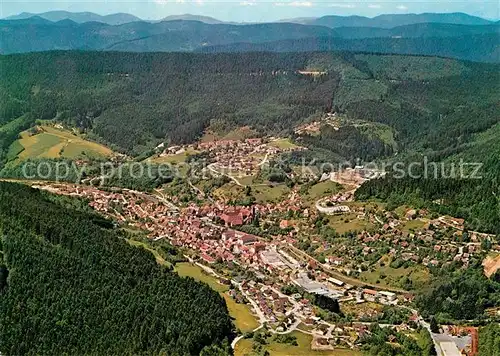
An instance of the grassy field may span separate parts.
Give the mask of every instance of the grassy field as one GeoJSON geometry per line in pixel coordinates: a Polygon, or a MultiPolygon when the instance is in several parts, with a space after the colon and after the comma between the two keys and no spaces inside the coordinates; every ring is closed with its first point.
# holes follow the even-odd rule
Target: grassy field
{"type": "Polygon", "coordinates": [[[362,123],[354,125],[362,132],[366,134],[372,138],[378,138],[388,145],[389,145],[395,149],[397,148],[397,144],[395,139],[393,130],[388,126],[383,124],[377,123],[366,122],[362,122],[362,123]]]}
{"type": "Polygon", "coordinates": [[[190,148],[190,149],[187,150],[181,153],[166,156],[160,157],[153,157],[148,159],[148,162],[159,164],[177,164],[186,162],[187,158],[191,155],[193,155],[198,153],[200,152],[190,148]]]}
{"type": "Polygon", "coordinates": [[[356,213],[347,213],[349,214],[337,215],[328,217],[329,223],[328,225],[335,229],[338,233],[342,234],[349,231],[356,231],[369,230],[374,228],[374,225],[367,220],[363,219],[358,219],[356,213]]]}
{"type": "Polygon", "coordinates": [[[401,230],[404,232],[409,233],[423,228],[426,224],[427,223],[421,220],[415,219],[416,220],[411,220],[407,221],[401,226],[401,230]]]}
{"type": "MultiPolygon", "coordinates": [[[[299,332],[295,331],[290,334],[297,337],[298,346],[294,346],[286,344],[282,344],[274,342],[269,343],[265,348],[272,356],[358,356],[362,355],[361,353],[353,350],[340,349],[328,351],[315,351],[311,349],[312,336],[299,332]]],[[[237,344],[235,348],[235,356],[243,356],[252,354],[252,339],[242,339],[237,344]]]]}
{"type": "Polygon", "coordinates": [[[47,126],[41,126],[39,132],[32,135],[26,131],[21,134],[21,139],[15,142],[12,146],[10,152],[18,152],[17,157],[20,160],[31,158],[65,158],[74,159],[85,156],[90,157],[107,157],[112,155],[113,153],[110,149],[102,145],[88,141],[65,130],[61,130],[47,126]],[[23,150],[18,149],[20,144],[23,148],[23,150]]]}
{"type": "Polygon", "coordinates": [[[326,180],[316,184],[309,188],[307,194],[303,195],[304,199],[308,201],[313,204],[319,199],[328,195],[337,193],[342,190],[342,186],[339,184],[330,180],[326,180]]]}
{"type": "Polygon", "coordinates": [[[218,292],[222,292],[223,293],[229,290],[229,287],[218,282],[216,278],[206,273],[199,267],[195,265],[188,262],[181,263],[177,263],[175,267],[175,271],[182,277],[191,277],[201,282],[208,284],[210,287],[218,292]]]}
{"type": "Polygon", "coordinates": [[[361,273],[359,279],[366,282],[378,285],[382,287],[386,286],[391,287],[401,287],[398,283],[399,280],[405,276],[411,279],[415,285],[425,285],[430,279],[430,273],[426,267],[422,266],[416,266],[405,268],[401,267],[396,269],[389,266],[390,262],[390,258],[388,256],[384,256],[375,266],[374,271],[366,271],[361,273]],[[381,277],[385,275],[385,279],[381,277]]]}
{"type": "Polygon", "coordinates": [[[257,203],[277,202],[286,196],[291,190],[284,184],[279,184],[271,186],[269,185],[256,186],[252,187],[252,194],[255,198],[257,203]]]}
{"type": "Polygon", "coordinates": [[[280,139],[274,140],[268,143],[270,144],[267,145],[274,147],[276,147],[283,150],[292,149],[298,148],[298,146],[292,142],[291,141],[290,139],[286,138],[282,138],[280,139]]]}
{"type": "Polygon", "coordinates": [[[226,302],[230,316],[234,319],[234,323],[237,329],[244,333],[249,332],[255,329],[260,326],[256,318],[252,313],[249,305],[245,304],[236,303],[234,299],[227,294],[229,293],[222,293],[223,296],[226,302]]]}
{"type": "Polygon", "coordinates": [[[207,274],[198,266],[188,263],[177,263],[175,269],[180,276],[187,277],[191,277],[199,281],[207,284],[222,295],[226,301],[229,313],[234,319],[234,323],[238,329],[245,333],[253,330],[260,325],[252,313],[248,305],[236,303],[227,293],[229,287],[218,282],[216,278],[207,274]]]}
{"type": "Polygon", "coordinates": [[[24,149],[24,148],[19,141],[20,140],[18,140],[11,144],[7,153],[7,159],[8,161],[15,160],[18,156],[24,149]]]}
{"type": "Polygon", "coordinates": [[[240,178],[239,177],[237,178],[240,183],[241,184],[247,186],[251,186],[253,185],[253,181],[255,178],[256,177],[252,175],[248,175],[250,176],[247,176],[240,178]]]}

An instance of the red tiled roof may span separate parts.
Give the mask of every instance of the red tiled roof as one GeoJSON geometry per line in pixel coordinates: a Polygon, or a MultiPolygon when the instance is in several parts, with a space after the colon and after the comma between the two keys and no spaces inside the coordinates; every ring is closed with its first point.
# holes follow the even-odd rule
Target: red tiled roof
{"type": "Polygon", "coordinates": [[[206,254],[201,254],[201,258],[207,262],[210,263],[214,263],[215,261],[216,260],[212,257],[206,254]]]}

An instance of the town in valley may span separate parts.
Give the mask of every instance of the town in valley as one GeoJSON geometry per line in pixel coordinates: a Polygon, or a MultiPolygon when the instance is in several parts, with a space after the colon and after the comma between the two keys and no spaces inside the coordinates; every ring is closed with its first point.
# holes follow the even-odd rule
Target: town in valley
{"type": "MultiPolygon", "coordinates": [[[[265,326],[266,333],[285,335],[297,331],[312,335],[312,350],[358,349],[363,335],[368,334],[370,323],[377,322],[384,328],[411,335],[419,328],[431,329],[412,304],[415,290],[428,282],[431,268],[453,265],[463,269],[485,258],[486,250],[500,252],[493,235],[464,230],[464,219],[437,215],[426,210],[402,206],[390,212],[379,202],[359,202],[354,199],[354,191],[364,181],[379,176],[379,172],[370,172],[360,166],[340,172],[323,173],[314,180],[305,177],[299,185],[288,187],[275,197],[241,203],[233,196],[217,195],[203,189],[203,179],[185,180],[182,191],[190,190],[193,198],[181,199],[182,194],[166,185],[149,192],[128,189],[56,182],[31,182],[33,187],[53,193],[83,199],[95,211],[114,221],[116,227],[125,231],[128,242],[142,245],[153,251],[175,251],[175,262],[191,264],[229,289],[227,295],[238,304],[245,305],[259,325],[236,338],[233,346],[248,333],[257,332],[265,326]]],[[[186,158],[191,154],[210,158],[210,163],[203,167],[219,179],[225,178],[223,187],[230,187],[245,197],[261,186],[266,189],[277,189],[274,183],[247,185],[276,154],[303,149],[279,139],[246,139],[205,143],[181,147],[160,147],[155,159],[186,158]]],[[[434,343],[442,349],[444,355],[478,355],[477,328],[441,325],[440,333],[431,333],[434,343]]],[[[488,273],[492,274],[499,266],[498,260],[488,261],[488,273]]],[[[170,266],[168,253],[160,259],[170,266]]],[[[297,178],[293,170],[290,175],[297,178]]]]}

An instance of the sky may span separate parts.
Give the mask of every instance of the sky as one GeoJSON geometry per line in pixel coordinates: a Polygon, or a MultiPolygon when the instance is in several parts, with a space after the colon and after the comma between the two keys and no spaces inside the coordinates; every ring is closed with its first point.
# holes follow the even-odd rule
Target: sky
{"type": "Polygon", "coordinates": [[[78,12],[83,11],[91,11],[102,15],[119,12],[126,12],[147,20],[160,19],[166,16],[188,13],[193,14],[211,16],[224,21],[251,22],[259,22],[300,17],[317,17],[327,15],[359,15],[373,17],[380,14],[395,13],[450,12],[463,12],[473,15],[496,20],[500,19],[500,0],[436,0],[432,1],[408,0],[359,0],[355,1],[339,0],[328,1],[324,0],[225,0],[221,1],[211,0],[81,0],[54,0],[50,1],[34,0],[0,0],[0,18],[23,12],[37,13],[54,10],[62,10],[78,12]]]}

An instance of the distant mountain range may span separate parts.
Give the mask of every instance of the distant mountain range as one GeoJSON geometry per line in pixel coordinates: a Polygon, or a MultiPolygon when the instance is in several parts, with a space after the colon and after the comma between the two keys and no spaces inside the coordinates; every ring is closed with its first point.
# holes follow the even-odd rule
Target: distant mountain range
{"type": "MultiPolygon", "coordinates": [[[[332,15],[320,17],[309,17],[279,20],[275,22],[286,22],[310,25],[326,26],[331,28],[348,27],[362,27],[393,28],[399,26],[422,23],[439,23],[469,25],[485,25],[492,24],[495,22],[463,13],[423,13],[421,14],[386,14],[377,16],[373,18],[358,16],[338,16],[332,15]]],[[[112,25],[116,25],[138,21],[147,21],[130,14],[120,13],[104,15],[88,12],[52,11],[38,14],[25,12],[20,14],[7,17],[3,20],[18,20],[25,19],[37,16],[50,21],[55,22],[67,19],[78,23],[93,22],[100,22],[112,25]]],[[[207,16],[188,14],[182,14],[180,15],[171,15],[159,20],[147,22],[171,21],[175,20],[198,21],[210,24],[239,24],[235,22],[226,22],[207,16]]]]}
{"type": "Polygon", "coordinates": [[[233,25],[221,24],[211,25],[196,21],[165,21],[156,23],[136,22],[113,26],[102,23],[92,22],[81,24],[68,20],[52,23],[35,16],[32,23],[28,25],[25,20],[0,20],[0,54],[55,50],[111,50],[145,52],[154,51],[192,51],[205,46],[212,46],[243,42],[257,43],[277,40],[336,36],[335,30],[326,27],[284,23],[244,25],[233,25]]]}
{"type": "Polygon", "coordinates": [[[2,20],[24,20],[38,17],[53,22],[57,22],[65,20],[70,20],[77,23],[95,22],[99,22],[111,25],[119,25],[138,21],[156,23],[154,22],[183,20],[188,21],[197,21],[209,24],[220,24],[225,23],[238,24],[231,22],[226,22],[207,16],[187,14],[175,15],[171,15],[159,20],[145,20],[133,15],[125,13],[119,13],[107,15],[101,15],[90,12],[79,12],[57,11],[50,11],[43,13],[34,13],[24,12],[20,14],[6,17],[2,20]]]}
{"type": "MultiPolygon", "coordinates": [[[[494,23],[494,22],[478,17],[469,15],[464,13],[423,13],[421,14],[389,14],[381,15],[371,18],[360,16],[327,16],[311,19],[299,19],[296,23],[325,26],[332,28],[345,27],[367,27],[390,28],[407,25],[423,23],[437,23],[450,24],[473,25],[486,25],[494,23]]],[[[293,19],[289,22],[295,22],[293,19]]]]}
{"type": "Polygon", "coordinates": [[[302,19],[306,24],[295,23],[291,20],[274,23],[240,24],[223,23],[213,18],[187,15],[168,17],[161,21],[148,22],[123,14],[102,16],[90,13],[52,12],[29,17],[26,13],[10,19],[0,20],[0,54],[56,50],[103,50],[145,52],[166,51],[207,51],[211,52],[232,51],[298,51],[335,50],[362,51],[386,53],[447,56],[475,61],[500,62],[500,24],[464,14],[383,15],[372,19],[357,16],[343,17],[332,16],[316,19],[302,19]],[[393,24],[412,21],[436,20],[463,22],[467,24],[428,22],[407,24],[388,28],[391,15],[393,24]]]}
{"type": "Polygon", "coordinates": [[[161,20],[164,21],[173,21],[177,20],[192,21],[197,21],[202,22],[208,24],[217,24],[228,23],[214,18],[213,17],[197,15],[187,14],[183,14],[181,15],[171,15],[166,17],[161,20]]]}
{"type": "Polygon", "coordinates": [[[35,17],[39,17],[54,22],[65,20],[70,20],[77,23],[94,22],[100,22],[112,25],[118,25],[137,21],[141,21],[143,20],[131,14],[123,13],[119,13],[107,15],[100,15],[90,12],[79,12],[57,11],[48,12],[37,14],[25,12],[18,15],[9,16],[4,20],[20,20],[35,17]]]}

